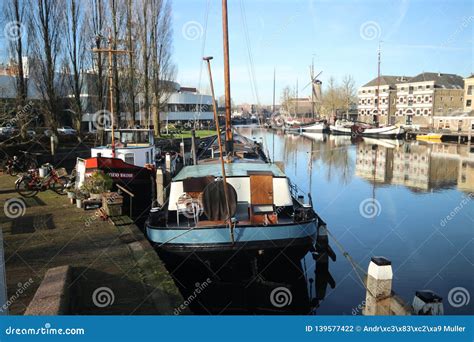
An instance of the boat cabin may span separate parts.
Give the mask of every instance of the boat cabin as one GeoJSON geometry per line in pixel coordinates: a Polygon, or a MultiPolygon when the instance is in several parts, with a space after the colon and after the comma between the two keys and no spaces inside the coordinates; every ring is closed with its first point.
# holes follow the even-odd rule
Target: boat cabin
{"type": "Polygon", "coordinates": [[[294,223],[294,198],[290,184],[285,174],[275,164],[261,163],[236,162],[225,164],[227,187],[227,202],[224,190],[224,185],[221,175],[221,166],[218,162],[185,167],[172,181],[171,185],[168,205],[167,226],[172,227],[192,226],[199,227],[212,227],[225,225],[228,215],[228,207],[230,211],[230,217],[237,226],[274,225],[294,223]]]}
{"type": "Polygon", "coordinates": [[[97,157],[112,158],[113,156],[112,141],[115,146],[115,157],[124,161],[125,163],[141,167],[143,167],[147,164],[154,164],[155,156],[155,149],[153,135],[153,131],[148,129],[122,129],[114,130],[114,139],[112,139],[112,130],[108,128],[105,132],[105,137],[106,145],[97,147],[91,149],[91,157],[97,157]]]}

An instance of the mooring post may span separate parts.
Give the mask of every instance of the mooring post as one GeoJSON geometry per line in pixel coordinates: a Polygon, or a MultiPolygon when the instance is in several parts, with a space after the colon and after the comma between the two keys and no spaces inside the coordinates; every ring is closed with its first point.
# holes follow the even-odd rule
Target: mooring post
{"type": "Polygon", "coordinates": [[[413,301],[412,305],[413,311],[415,315],[444,315],[444,309],[442,301],[442,297],[430,290],[422,290],[420,291],[416,291],[413,301]]]}
{"type": "Polygon", "coordinates": [[[198,163],[197,159],[196,142],[196,134],[195,129],[192,129],[191,133],[192,143],[192,153],[193,165],[197,165],[198,163]]]}
{"type": "Polygon", "coordinates": [[[51,155],[54,156],[56,151],[56,145],[58,140],[57,139],[56,135],[52,134],[50,138],[50,145],[51,151],[51,155]]]}
{"type": "Polygon", "coordinates": [[[180,142],[180,152],[182,157],[183,165],[184,166],[186,165],[185,150],[184,142],[180,142]]]}
{"type": "Polygon", "coordinates": [[[164,203],[164,177],[163,170],[159,169],[157,169],[156,174],[156,200],[159,206],[161,207],[164,203]]]}
{"type": "Polygon", "coordinates": [[[393,272],[392,270],[391,261],[385,258],[386,257],[372,257],[368,269],[366,289],[366,295],[364,315],[391,315],[390,305],[391,300],[393,272]]]}
{"type": "Polygon", "coordinates": [[[165,160],[165,170],[167,174],[170,174],[171,172],[171,157],[170,153],[166,153],[165,160]]]}

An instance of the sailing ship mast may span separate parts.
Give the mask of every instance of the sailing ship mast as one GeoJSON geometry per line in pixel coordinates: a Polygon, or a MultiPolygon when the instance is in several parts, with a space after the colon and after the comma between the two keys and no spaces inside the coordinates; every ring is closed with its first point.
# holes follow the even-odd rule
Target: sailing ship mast
{"type": "Polygon", "coordinates": [[[378,68],[377,87],[377,109],[376,114],[374,117],[374,122],[377,126],[378,124],[378,118],[380,107],[380,77],[381,57],[381,50],[380,43],[379,41],[378,54],[378,68]]]}
{"type": "Polygon", "coordinates": [[[109,65],[108,70],[110,101],[111,130],[111,138],[112,158],[115,158],[115,137],[114,130],[115,126],[114,117],[114,98],[113,75],[113,69],[112,65],[113,59],[113,54],[122,54],[131,53],[131,51],[123,50],[114,50],[112,47],[112,36],[113,35],[109,34],[108,41],[108,45],[109,45],[107,49],[94,48],[92,51],[95,53],[108,53],[108,59],[109,65]]]}
{"type": "Polygon", "coordinates": [[[273,99],[272,112],[274,115],[275,111],[275,99],[276,83],[276,68],[274,68],[274,72],[273,85],[273,99]]]}
{"type": "Polygon", "coordinates": [[[233,134],[231,124],[231,101],[230,78],[230,71],[229,50],[228,25],[227,0],[222,0],[222,10],[223,32],[224,58],[224,69],[225,91],[225,123],[226,148],[226,152],[228,155],[233,153],[233,134]]]}
{"type": "Polygon", "coordinates": [[[311,68],[310,68],[311,86],[311,104],[312,118],[314,121],[315,117],[315,112],[314,89],[314,58],[313,56],[312,63],[311,68]]]}

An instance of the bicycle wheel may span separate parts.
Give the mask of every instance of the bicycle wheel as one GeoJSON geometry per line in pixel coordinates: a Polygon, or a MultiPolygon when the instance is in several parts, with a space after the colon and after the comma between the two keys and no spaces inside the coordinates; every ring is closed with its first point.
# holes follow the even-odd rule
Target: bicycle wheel
{"type": "Polygon", "coordinates": [[[16,190],[21,196],[26,197],[31,197],[35,196],[38,192],[39,191],[35,189],[30,186],[31,179],[27,178],[22,178],[16,183],[15,188],[16,190]]]}
{"type": "Polygon", "coordinates": [[[67,193],[67,187],[68,181],[67,177],[63,176],[62,177],[58,177],[58,179],[51,184],[50,188],[55,192],[60,195],[66,195],[67,193]]]}
{"type": "Polygon", "coordinates": [[[10,164],[6,166],[6,173],[10,175],[11,176],[17,176],[19,172],[13,163],[8,163],[10,164]]]}
{"type": "Polygon", "coordinates": [[[35,169],[39,168],[38,167],[38,163],[34,159],[30,159],[25,162],[25,164],[26,170],[35,169]]]}

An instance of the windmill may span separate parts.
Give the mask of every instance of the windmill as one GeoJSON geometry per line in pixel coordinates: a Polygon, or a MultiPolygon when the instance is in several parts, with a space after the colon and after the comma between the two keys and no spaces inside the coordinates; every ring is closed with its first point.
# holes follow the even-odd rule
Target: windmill
{"type": "Polygon", "coordinates": [[[312,113],[312,117],[314,120],[316,112],[320,116],[320,111],[322,103],[322,82],[318,78],[322,73],[324,71],[320,71],[316,76],[314,69],[314,57],[312,63],[310,67],[310,82],[301,90],[305,90],[309,85],[312,85],[311,103],[312,113]]]}

